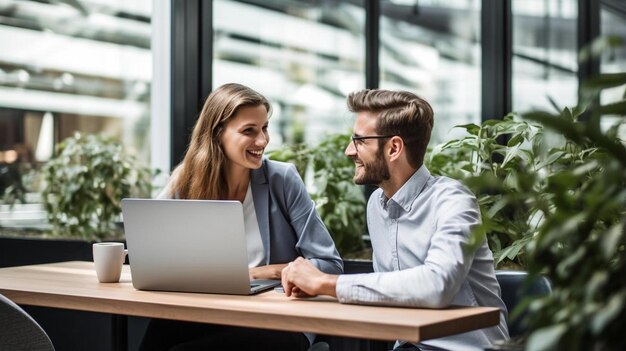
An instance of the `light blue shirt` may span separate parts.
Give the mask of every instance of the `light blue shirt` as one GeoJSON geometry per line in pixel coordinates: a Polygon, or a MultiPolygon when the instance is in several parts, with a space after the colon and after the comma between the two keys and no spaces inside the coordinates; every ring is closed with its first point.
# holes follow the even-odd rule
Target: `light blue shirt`
{"type": "Polygon", "coordinates": [[[342,275],[338,278],[336,292],[340,302],[349,303],[434,308],[444,308],[450,305],[497,307],[501,309],[500,325],[492,327],[438,339],[426,340],[418,345],[425,350],[435,347],[453,350],[480,350],[498,340],[509,339],[506,323],[506,308],[500,296],[500,288],[495,276],[493,257],[486,241],[473,253],[466,250],[472,228],[480,224],[480,212],[475,196],[458,181],[445,177],[433,177],[423,165],[411,177],[391,198],[387,199],[381,189],[376,190],[370,198],[367,209],[368,227],[373,249],[373,261],[375,273],[367,274],[342,275]]]}

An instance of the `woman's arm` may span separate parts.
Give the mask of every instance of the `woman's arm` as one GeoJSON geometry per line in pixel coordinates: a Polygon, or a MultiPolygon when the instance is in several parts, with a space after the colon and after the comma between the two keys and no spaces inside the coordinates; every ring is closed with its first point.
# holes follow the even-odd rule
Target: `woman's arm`
{"type": "Polygon", "coordinates": [[[286,264],[270,264],[270,265],[255,267],[249,269],[249,273],[250,279],[268,279],[281,280],[281,273],[283,269],[288,265],[286,264]]]}
{"type": "Polygon", "coordinates": [[[289,220],[298,238],[296,247],[303,257],[307,259],[322,272],[333,274],[339,274],[343,273],[343,262],[328,231],[316,210],[315,204],[311,199],[302,180],[293,165],[289,165],[286,169],[284,175],[284,190],[286,206],[289,220]]]}

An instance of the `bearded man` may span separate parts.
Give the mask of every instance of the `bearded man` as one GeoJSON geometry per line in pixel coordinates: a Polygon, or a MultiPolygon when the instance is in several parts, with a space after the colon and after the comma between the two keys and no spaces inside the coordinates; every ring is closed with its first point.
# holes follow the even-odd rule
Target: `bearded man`
{"type": "Polygon", "coordinates": [[[496,341],[508,339],[506,320],[507,310],[500,296],[500,287],[495,277],[493,257],[486,241],[473,251],[468,249],[471,229],[480,224],[480,211],[475,196],[458,181],[445,177],[432,176],[423,163],[433,124],[433,110],[427,101],[409,92],[376,89],[354,92],[348,96],[348,109],[357,114],[353,130],[352,142],[346,147],[345,154],[353,160],[356,166],[354,180],[355,184],[374,185],[379,188],[370,197],[367,207],[367,222],[373,250],[374,273],[365,274],[335,275],[322,273],[306,260],[299,258],[282,271],[282,283],[287,296],[312,296],[321,294],[335,296],[342,303],[400,306],[430,308],[444,308],[450,305],[498,307],[501,311],[500,322],[497,326],[437,339],[424,341],[416,345],[399,340],[395,346],[395,350],[481,350],[496,341]]]}

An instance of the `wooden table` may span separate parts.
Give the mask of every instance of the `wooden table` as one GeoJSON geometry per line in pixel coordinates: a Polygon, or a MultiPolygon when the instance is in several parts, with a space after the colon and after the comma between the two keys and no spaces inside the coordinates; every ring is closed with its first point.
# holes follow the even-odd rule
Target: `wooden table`
{"type": "Polygon", "coordinates": [[[272,291],[250,296],[141,291],[133,289],[129,267],[125,266],[119,283],[98,283],[92,263],[75,261],[49,264],[0,268],[0,293],[19,304],[108,313],[130,316],[139,316],[291,331],[300,331],[368,339],[391,340],[401,339],[413,342],[455,334],[496,325],[499,321],[499,309],[487,307],[459,307],[440,310],[367,306],[339,304],[334,298],[322,297],[307,299],[286,298],[284,294],[272,291]]]}

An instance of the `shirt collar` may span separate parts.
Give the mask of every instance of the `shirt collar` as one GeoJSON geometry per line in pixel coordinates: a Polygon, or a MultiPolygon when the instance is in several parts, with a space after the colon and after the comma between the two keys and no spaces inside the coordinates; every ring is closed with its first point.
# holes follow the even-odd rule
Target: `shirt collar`
{"type": "MultiPolygon", "coordinates": [[[[388,200],[389,200],[404,209],[404,211],[409,212],[413,203],[425,186],[431,175],[425,165],[422,165],[402,186],[392,197],[391,199],[387,199],[384,194],[384,192],[381,192],[380,200],[383,207],[388,200]]],[[[390,205],[387,202],[386,206],[390,205]]]]}

